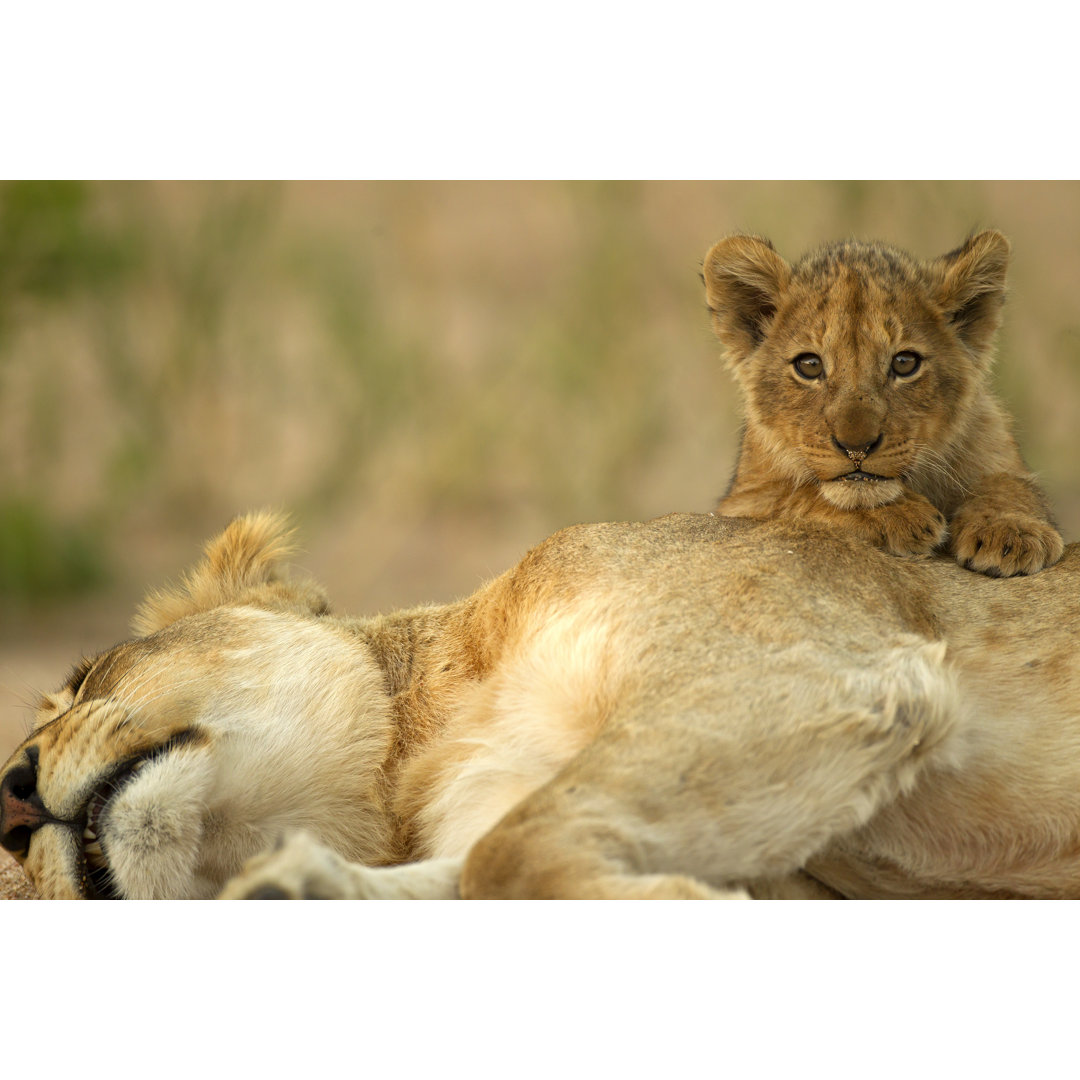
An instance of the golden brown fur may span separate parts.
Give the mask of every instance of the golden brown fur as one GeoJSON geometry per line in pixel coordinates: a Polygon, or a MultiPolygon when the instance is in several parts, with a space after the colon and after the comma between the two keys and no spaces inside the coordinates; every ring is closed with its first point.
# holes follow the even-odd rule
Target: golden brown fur
{"type": "Polygon", "coordinates": [[[762,237],[735,235],[719,242],[706,255],[703,274],[714,327],[745,398],[745,423],[737,470],[718,511],[727,516],[802,518],[841,527],[897,555],[926,553],[946,543],[961,565],[995,577],[1034,573],[1060,558],[1064,545],[1050,519],[1045,498],[1020,457],[1007,417],[990,390],[991,349],[1003,302],[1009,246],[1002,234],[986,230],[943,257],[924,264],[885,245],[848,242],[829,245],[789,266],[762,237]]]}
{"type": "Polygon", "coordinates": [[[179,587],[154,595],[137,616],[138,636],[78,665],[61,691],[43,698],[34,731],[0,771],[0,837],[45,897],[256,897],[433,897],[1080,896],[1080,608],[1080,547],[1041,574],[996,583],[943,559],[896,560],[842,531],[807,523],[675,515],[649,523],[579,526],[553,535],[510,570],[462,601],[359,620],[330,615],[319,588],[289,582],[279,568],[286,530],[272,515],[254,515],[231,525],[179,587]]]}

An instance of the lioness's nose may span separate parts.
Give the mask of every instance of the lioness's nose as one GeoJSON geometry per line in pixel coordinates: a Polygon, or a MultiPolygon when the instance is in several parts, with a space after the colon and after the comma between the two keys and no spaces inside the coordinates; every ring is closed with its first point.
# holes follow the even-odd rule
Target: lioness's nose
{"type": "Polygon", "coordinates": [[[842,452],[853,458],[859,455],[863,457],[867,456],[879,447],[882,441],[883,435],[879,434],[872,442],[857,445],[840,440],[834,435],[832,438],[834,445],[842,452]]]}
{"type": "Polygon", "coordinates": [[[37,791],[36,749],[32,748],[27,753],[25,760],[11,767],[0,779],[0,846],[17,855],[24,855],[28,849],[31,835],[39,826],[55,819],[47,811],[37,791]]]}

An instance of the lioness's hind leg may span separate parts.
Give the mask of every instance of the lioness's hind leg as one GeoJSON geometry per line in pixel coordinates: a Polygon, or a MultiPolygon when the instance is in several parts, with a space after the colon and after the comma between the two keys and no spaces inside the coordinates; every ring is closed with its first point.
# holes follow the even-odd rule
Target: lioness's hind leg
{"type": "Polygon", "coordinates": [[[739,701],[717,701],[714,712],[694,711],[675,716],[631,717],[612,724],[552,780],[517,806],[469,851],[460,881],[462,898],[622,898],[716,896],[749,883],[781,879],[796,872],[829,841],[865,823],[877,809],[911,786],[950,730],[953,704],[950,681],[941,669],[942,647],[926,645],[898,649],[863,658],[865,666],[829,674],[818,665],[788,665],[773,683],[764,676],[752,710],[739,711],[739,701]]]}

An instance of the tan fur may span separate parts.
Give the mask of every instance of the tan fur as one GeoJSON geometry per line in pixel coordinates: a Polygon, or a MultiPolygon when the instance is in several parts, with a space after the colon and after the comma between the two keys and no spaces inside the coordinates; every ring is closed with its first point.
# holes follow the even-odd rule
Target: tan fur
{"type": "Polygon", "coordinates": [[[278,565],[286,529],[279,519],[257,515],[232,524],[181,584],[143,608],[144,634],[79,664],[63,689],[43,699],[35,730],[0,771],[0,836],[45,897],[295,897],[659,898],[991,896],[1080,897],[1080,608],[1080,546],[1040,575],[996,583],[943,559],[896,560],[846,533],[809,523],[675,515],[649,523],[578,526],[558,533],[468,599],[363,620],[330,616],[309,585],[291,586],[278,565]]]}
{"type": "Polygon", "coordinates": [[[179,587],[162,589],[149,594],[140,606],[132,622],[132,628],[137,635],[146,636],[194,611],[211,609],[226,603],[245,602],[264,607],[293,607],[300,613],[324,614],[329,608],[322,589],[310,583],[304,588],[292,582],[286,586],[278,581],[278,565],[293,553],[292,533],[282,530],[280,516],[265,512],[249,516],[245,529],[228,532],[207,546],[205,559],[186,576],[179,587]]]}
{"type": "Polygon", "coordinates": [[[1064,543],[1051,521],[1044,496],[1020,457],[1007,417],[990,390],[991,349],[1003,305],[1009,246],[1002,234],[986,230],[943,257],[925,264],[884,245],[849,242],[830,245],[789,266],[763,237],[737,235],[718,242],[706,255],[703,275],[714,328],[745,398],[745,422],[737,469],[718,511],[732,517],[807,519],[841,527],[897,555],[927,553],[946,543],[962,566],[993,576],[1031,574],[1060,559],[1064,543]],[[893,370],[894,359],[915,356],[914,371],[893,370]]]}

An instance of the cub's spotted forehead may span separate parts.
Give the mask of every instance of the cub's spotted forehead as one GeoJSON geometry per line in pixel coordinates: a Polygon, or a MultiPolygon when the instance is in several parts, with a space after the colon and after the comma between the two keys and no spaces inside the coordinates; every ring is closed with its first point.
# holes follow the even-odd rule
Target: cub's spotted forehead
{"type": "Polygon", "coordinates": [[[825,246],[809,254],[793,267],[790,286],[771,327],[770,336],[777,347],[860,352],[868,348],[877,352],[905,344],[929,347],[925,334],[934,332],[940,320],[926,268],[899,249],[880,244],[846,241],[825,246]]]}
{"type": "Polygon", "coordinates": [[[884,286],[895,285],[909,286],[925,280],[922,265],[905,252],[889,245],[848,240],[826,245],[809,253],[796,262],[792,268],[794,281],[815,285],[823,284],[844,277],[854,277],[866,282],[878,282],[884,286]]]}

